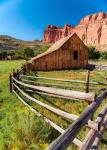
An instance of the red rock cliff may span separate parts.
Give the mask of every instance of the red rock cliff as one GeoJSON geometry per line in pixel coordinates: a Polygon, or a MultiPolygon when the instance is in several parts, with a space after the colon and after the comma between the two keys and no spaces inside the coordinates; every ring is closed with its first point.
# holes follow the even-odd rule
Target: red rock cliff
{"type": "Polygon", "coordinates": [[[96,46],[99,49],[103,50],[107,50],[107,13],[102,12],[87,16],[81,20],[79,24],[76,26],[75,27],[66,25],[62,28],[57,27],[55,26],[49,25],[46,29],[44,35],[44,42],[49,43],[53,43],[61,38],[66,36],[72,33],[72,32],[76,32],[80,38],[84,41],[85,44],[90,45],[96,46]]]}
{"type": "Polygon", "coordinates": [[[59,39],[64,37],[68,35],[73,31],[71,30],[75,27],[71,26],[69,26],[65,25],[64,28],[57,27],[52,25],[48,25],[48,26],[45,31],[44,38],[44,42],[49,43],[53,43],[59,39]]]}

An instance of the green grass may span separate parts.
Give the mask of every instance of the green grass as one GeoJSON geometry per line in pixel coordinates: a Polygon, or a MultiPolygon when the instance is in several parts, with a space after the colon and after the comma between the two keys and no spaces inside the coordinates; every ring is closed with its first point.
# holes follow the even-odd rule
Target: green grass
{"type": "Polygon", "coordinates": [[[90,60],[89,63],[92,64],[103,65],[107,65],[107,60],[90,60]]]}
{"type": "Polygon", "coordinates": [[[13,68],[17,69],[25,62],[20,60],[21,61],[0,61],[0,150],[22,150],[29,149],[27,150],[34,149],[43,149],[44,144],[47,143],[54,138],[55,140],[54,131],[52,134],[53,129],[45,123],[40,119],[39,119],[32,113],[17,99],[15,95],[10,93],[9,90],[9,73],[11,73],[13,69],[13,68]]]}
{"type": "MultiPolygon", "coordinates": [[[[11,73],[13,69],[13,68],[17,69],[24,63],[23,59],[18,61],[0,61],[0,150],[42,150],[59,135],[59,134],[42,120],[35,115],[28,109],[17,99],[15,95],[9,92],[9,73],[11,73]]],[[[34,97],[41,101],[53,106],[59,107],[63,110],[72,113],[79,115],[85,109],[88,104],[87,102],[71,101],[45,96],[43,96],[35,94],[34,97]]],[[[85,81],[86,77],[86,70],[72,70],[70,71],[62,71],[42,72],[43,71],[37,72],[33,72],[33,75],[41,76],[46,77],[50,77],[66,79],[83,80],[85,81]]],[[[44,109],[37,105],[31,102],[30,103],[31,105],[50,119],[52,120],[62,127],[65,128],[70,124],[69,122],[59,117],[45,109],[44,109]]],[[[94,70],[96,71],[91,71],[90,77],[90,81],[103,82],[105,83],[105,76],[107,75],[107,71],[101,71],[103,72],[98,71],[94,70]]],[[[83,128],[79,135],[78,134],[79,138],[83,139],[86,134],[86,128],[83,128]]],[[[106,101],[104,101],[104,102],[101,106],[97,112],[97,115],[104,105],[105,105],[106,101]]],[[[104,146],[101,145],[101,149],[104,150],[104,147],[106,147],[106,141],[104,141],[103,144],[104,146]]],[[[105,132],[104,136],[106,139],[107,135],[105,132]]],[[[42,82],[46,82],[44,79],[42,82]]],[[[25,100],[28,102],[27,98],[25,100]]],[[[52,80],[51,83],[53,83],[52,80]]],[[[59,84],[61,83],[60,81],[59,84]]]]}

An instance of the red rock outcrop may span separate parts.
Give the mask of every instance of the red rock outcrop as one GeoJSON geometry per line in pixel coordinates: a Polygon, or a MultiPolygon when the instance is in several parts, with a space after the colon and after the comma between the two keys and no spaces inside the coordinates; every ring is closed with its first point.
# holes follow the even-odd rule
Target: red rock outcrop
{"type": "Polygon", "coordinates": [[[44,38],[44,42],[49,43],[53,43],[61,38],[62,38],[68,35],[73,31],[71,30],[75,27],[66,25],[65,24],[64,28],[59,27],[51,25],[48,25],[48,26],[45,31],[44,38]]]}
{"type": "Polygon", "coordinates": [[[79,24],[76,26],[75,27],[66,25],[62,28],[57,27],[55,26],[49,25],[46,29],[44,35],[44,42],[49,43],[53,43],[61,38],[66,36],[72,33],[72,32],[76,32],[80,38],[84,41],[85,44],[90,45],[96,46],[99,50],[107,50],[107,13],[102,12],[87,16],[81,20],[79,24]]]}

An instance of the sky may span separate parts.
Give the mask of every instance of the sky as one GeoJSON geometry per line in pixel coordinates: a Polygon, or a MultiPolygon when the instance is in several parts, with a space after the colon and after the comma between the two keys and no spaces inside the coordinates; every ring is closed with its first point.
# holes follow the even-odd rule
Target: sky
{"type": "Polygon", "coordinates": [[[72,25],[77,25],[79,22],[84,16],[98,12],[107,12],[107,0],[0,0],[0,35],[7,35],[12,36],[16,38],[26,40],[30,40],[43,39],[43,36],[45,28],[50,24],[58,26],[64,26],[65,24],[72,25]]]}

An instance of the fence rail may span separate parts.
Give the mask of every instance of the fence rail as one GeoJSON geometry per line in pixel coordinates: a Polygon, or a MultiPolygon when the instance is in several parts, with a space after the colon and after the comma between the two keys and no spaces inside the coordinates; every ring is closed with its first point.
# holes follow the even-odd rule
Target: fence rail
{"type": "Polygon", "coordinates": [[[89,118],[90,120],[91,116],[96,110],[102,102],[107,96],[107,89],[103,94],[99,95],[96,99],[96,101],[89,105],[87,109],[86,107],[86,109],[76,121],[67,129],[65,133],[64,133],[60,136],[49,146],[48,150],[65,150],[66,148],[73,140],[77,135],[82,127],[85,125],[89,118]]]}
{"type": "Polygon", "coordinates": [[[27,84],[17,80],[13,77],[12,79],[18,84],[25,87],[30,88],[34,90],[35,90],[47,93],[56,95],[64,97],[69,97],[67,98],[71,99],[69,98],[74,99],[72,98],[76,99],[80,99],[84,100],[93,101],[95,100],[95,93],[87,93],[76,91],[67,90],[63,89],[54,88],[50,87],[52,88],[49,87],[39,86],[27,84]]]}
{"type": "MultiPolygon", "coordinates": [[[[100,94],[99,96],[95,97],[95,93],[89,93],[89,84],[93,84],[98,85],[98,82],[89,82],[89,76],[87,76],[87,82],[83,81],[77,81],[77,83],[85,83],[86,85],[86,92],[88,93],[82,92],[74,91],[56,88],[37,85],[31,85],[29,81],[29,83],[24,83],[23,79],[21,82],[21,77],[32,77],[30,76],[25,76],[21,75],[17,72],[13,72],[13,76],[11,73],[10,76],[10,92],[12,92],[13,91],[18,98],[19,99],[33,112],[38,116],[41,117],[49,124],[61,134],[58,138],[49,145],[48,150],[65,150],[69,145],[69,144],[73,143],[77,146],[78,146],[80,150],[88,150],[92,148],[98,147],[98,143],[99,144],[104,131],[107,124],[106,115],[107,117],[107,106],[105,106],[99,114],[96,120],[95,121],[91,120],[92,116],[107,97],[107,90],[100,94]],[[46,95],[51,96],[63,98],[67,99],[71,99],[88,100],[90,103],[86,109],[84,110],[80,116],[74,115],[76,114],[71,114],[54,107],[44,103],[36,99],[28,94],[30,92],[37,93],[46,95]],[[65,130],[63,129],[52,121],[33,108],[23,100],[19,93],[22,95],[26,98],[32,101],[46,109],[61,117],[67,119],[75,121],[65,130]],[[90,129],[83,141],[80,141],[77,137],[80,131],[84,126],[88,126],[90,129]]],[[[35,77],[39,79],[40,79],[64,81],[65,82],[74,82],[74,80],[67,80],[51,78],[35,77]]],[[[104,85],[106,86],[107,84],[100,83],[100,85],[104,85]]]]}
{"type": "MultiPolygon", "coordinates": [[[[85,90],[86,89],[86,87],[82,85],[82,86],[79,86],[79,85],[77,86],[77,85],[63,85],[63,84],[50,83],[50,82],[47,82],[45,83],[43,81],[32,81],[32,80],[21,79],[21,81],[25,82],[25,83],[29,83],[35,85],[35,84],[40,86],[41,85],[49,86],[50,87],[51,86],[51,87],[54,86],[54,87],[59,87],[59,88],[70,88],[70,89],[73,88],[73,89],[82,89],[85,90]]],[[[89,90],[99,90],[100,91],[100,90],[105,90],[105,88],[102,87],[102,88],[100,87],[100,88],[97,88],[97,87],[91,87],[91,86],[89,86],[89,90]]],[[[102,84],[96,84],[96,85],[104,85],[103,83],[102,84]]],[[[91,84],[90,82],[89,84],[91,84]]],[[[85,84],[85,82],[84,83],[85,84]]],[[[75,80],[74,81],[75,81],[75,80]]],[[[74,82],[75,83],[75,82],[74,82]]],[[[106,85],[106,84],[105,85],[106,85]]]]}
{"type": "MultiPolygon", "coordinates": [[[[75,83],[79,83],[86,84],[86,81],[76,80],[68,80],[64,79],[52,78],[40,77],[36,76],[38,77],[34,76],[21,75],[21,77],[29,78],[34,79],[41,79],[48,80],[59,81],[68,82],[75,83]]],[[[103,85],[107,86],[107,84],[106,83],[98,82],[89,82],[89,84],[98,85],[103,85]]]]}

